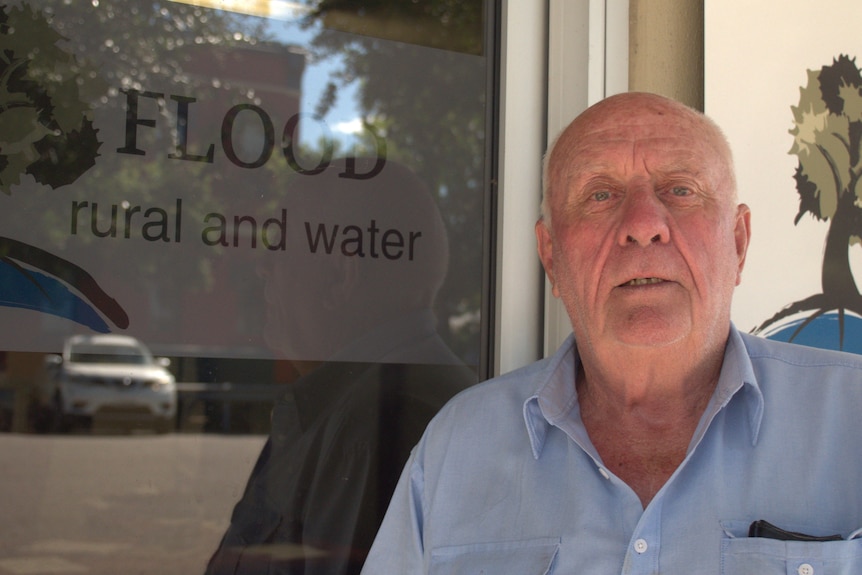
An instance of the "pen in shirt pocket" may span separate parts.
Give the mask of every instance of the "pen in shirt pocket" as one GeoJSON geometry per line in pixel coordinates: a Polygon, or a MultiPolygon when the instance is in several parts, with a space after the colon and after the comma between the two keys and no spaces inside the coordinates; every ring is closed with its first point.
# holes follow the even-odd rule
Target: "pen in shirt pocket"
{"type": "MultiPolygon", "coordinates": [[[[776,526],[765,520],[756,520],[750,524],[748,537],[759,537],[785,541],[819,542],[836,541],[841,541],[845,539],[839,534],[820,536],[811,535],[799,532],[789,531],[776,526]]],[[[848,538],[849,540],[862,535],[862,527],[852,533],[848,538]]]]}

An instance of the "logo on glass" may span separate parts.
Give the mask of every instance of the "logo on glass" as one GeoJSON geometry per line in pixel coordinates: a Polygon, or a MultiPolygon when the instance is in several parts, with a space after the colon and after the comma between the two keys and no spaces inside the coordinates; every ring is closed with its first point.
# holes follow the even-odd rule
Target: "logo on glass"
{"type": "MultiPolygon", "coordinates": [[[[63,39],[49,24],[42,13],[28,8],[9,8],[0,4],[0,190],[7,196],[12,196],[12,187],[19,184],[23,175],[28,175],[38,183],[56,189],[72,183],[94,165],[101,144],[93,126],[90,107],[83,102],[80,91],[90,76],[74,56],[62,50],[58,45],[63,39]]],[[[121,329],[128,326],[128,316],[121,306],[106,294],[89,273],[73,263],[39,248],[8,237],[0,237],[0,306],[30,309],[67,318],[101,332],[111,331],[108,320],[121,329]]]]}

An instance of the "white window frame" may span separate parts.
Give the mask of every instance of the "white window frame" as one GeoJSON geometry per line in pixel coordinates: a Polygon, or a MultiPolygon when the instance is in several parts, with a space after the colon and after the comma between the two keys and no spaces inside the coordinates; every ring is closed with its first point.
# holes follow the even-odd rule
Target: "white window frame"
{"type": "Polygon", "coordinates": [[[564,309],[551,294],[537,257],[533,227],[538,216],[541,196],[541,157],[554,136],[582,110],[601,98],[628,90],[628,0],[503,0],[501,13],[500,114],[500,136],[497,210],[496,297],[496,320],[493,370],[495,375],[509,371],[553,352],[572,330],[564,309]]]}

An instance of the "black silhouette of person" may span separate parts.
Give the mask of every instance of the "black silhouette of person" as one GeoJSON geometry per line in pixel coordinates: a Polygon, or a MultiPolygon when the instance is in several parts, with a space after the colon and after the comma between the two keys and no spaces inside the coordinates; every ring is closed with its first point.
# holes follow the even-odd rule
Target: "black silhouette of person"
{"type": "Polygon", "coordinates": [[[448,268],[448,239],[437,205],[413,172],[389,160],[377,174],[364,180],[349,176],[381,168],[378,159],[349,158],[333,162],[320,175],[295,177],[285,194],[290,221],[286,231],[286,250],[261,266],[267,311],[265,339],[276,355],[293,360],[300,375],[276,401],[272,414],[271,433],[255,465],[241,500],[235,506],[229,527],[207,567],[206,575],[257,574],[358,575],[409,453],[438,409],[454,394],[476,382],[476,374],[454,355],[437,333],[432,307],[448,268]]]}

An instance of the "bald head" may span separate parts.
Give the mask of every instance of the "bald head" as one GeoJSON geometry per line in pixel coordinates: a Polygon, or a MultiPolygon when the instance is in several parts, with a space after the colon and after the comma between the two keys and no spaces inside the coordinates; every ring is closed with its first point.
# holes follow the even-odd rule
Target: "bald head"
{"type": "Polygon", "coordinates": [[[542,215],[546,222],[550,221],[552,210],[552,199],[557,189],[565,189],[571,177],[577,173],[580,153],[590,149],[594,140],[612,138],[619,134],[634,133],[647,138],[660,132],[667,133],[667,126],[672,125],[679,134],[701,141],[713,151],[717,167],[723,172],[722,177],[732,200],[736,200],[736,187],[732,156],[729,144],[721,130],[711,119],[701,113],[678,102],[655,94],[630,92],[612,96],[593,105],[573,120],[559,135],[546,154],[543,175],[542,215]]]}

